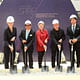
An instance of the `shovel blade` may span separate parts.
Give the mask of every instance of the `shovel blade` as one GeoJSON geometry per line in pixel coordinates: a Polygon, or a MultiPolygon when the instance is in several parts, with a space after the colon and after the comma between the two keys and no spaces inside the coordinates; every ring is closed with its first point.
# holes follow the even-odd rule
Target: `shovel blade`
{"type": "Polygon", "coordinates": [[[57,65],[55,68],[55,72],[59,72],[58,71],[62,72],[63,71],[63,67],[61,66],[58,67],[57,65]]]}
{"type": "Polygon", "coordinates": [[[10,73],[12,74],[16,74],[17,72],[17,66],[16,65],[12,67],[10,67],[10,73]]]}
{"type": "Polygon", "coordinates": [[[42,66],[41,71],[44,72],[49,72],[49,67],[47,66],[42,66]]]}
{"type": "Polygon", "coordinates": [[[22,73],[30,73],[29,67],[22,67],[22,73]]]}
{"type": "Polygon", "coordinates": [[[67,68],[67,73],[75,73],[75,68],[73,66],[72,68],[70,67],[67,68]]]}

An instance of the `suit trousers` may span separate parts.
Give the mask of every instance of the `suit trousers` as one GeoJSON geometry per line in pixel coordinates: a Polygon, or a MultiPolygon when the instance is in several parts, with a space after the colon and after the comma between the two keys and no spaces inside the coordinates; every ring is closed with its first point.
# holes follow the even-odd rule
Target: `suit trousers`
{"type": "Polygon", "coordinates": [[[57,66],[60,66],[61,61],[61,57],[62,47],[60,53],[57,47],[58,46],[53,47],[55,48],[51,48],[51,56],[52,68],[56,67],[55,66],[56,57],[57,55],[57,66]],[[60,57],[60,61],[59,59],[60,57]]]}
{"type": "Polygon", "coordinates": [[[28,63],[28,58],[29,60],[29,66],[30,68],[33,67],[33,55],[32,57],[33,51],[28,51],[30,52],[26,51],[25,53],[23,49],[23,61],[26,68],[28,65],[27,61],[28,63]],[[29,59],[28,57],[29,55],[29,59]]]}
{"type": "Polygon", "coordinates": [[[4,50],[4,57],[5,69],[8,68],[9,68],[9,60],[10,62],[10,66],[11,68],[14,64],[15,56],[15,49],[12,53],[8,47],[5,47],[4,50]]]}

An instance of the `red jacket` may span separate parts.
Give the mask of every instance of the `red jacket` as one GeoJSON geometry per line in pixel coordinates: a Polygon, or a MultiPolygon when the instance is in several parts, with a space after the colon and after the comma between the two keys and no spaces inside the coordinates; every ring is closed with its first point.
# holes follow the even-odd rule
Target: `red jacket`
{"type": "Polygon", "coordinates": [[[36,43],[37,41],[36,48],[37,46],[37,51],[44,51],[44,47],[43,47],[45,44],[44,40],[45,42],[45,39],[49,40],[49,35],[47,30],[45,28],[42,33],[40,29],[36,32],[36,40],[37,38],[36,43]]]}

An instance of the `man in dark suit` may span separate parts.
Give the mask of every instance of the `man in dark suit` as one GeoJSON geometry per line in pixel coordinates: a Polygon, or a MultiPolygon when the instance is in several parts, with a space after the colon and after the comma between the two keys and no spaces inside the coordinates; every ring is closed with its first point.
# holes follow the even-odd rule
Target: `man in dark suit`
{"type": "Polygon", "coordinates": [[[75,63],[74,55],[76,50],[77,60],[77,67],[80,67],[80,27],[77,23],[77,16],[73,14],[70,16],[70,20],[71,24],[70,27],[67,28],[67,36],[69,41],[67,42],[69,42],[70,52],[70,61],[72,57],[71,66],[72,67],[74,67],[74,61],[75,63]],[[73,43],[73,55],[71,55],[71,46],[73,43]]]}
{"type": "Polygon", "coordinates": [[[6,21],[8,25],[8,27],[9,28],[5,29],[4,34],[4,59],[5,65],[5,69],[8,69],[9,67],[9,63],[8,65],[9,62],[9,58],[10,60],[10,67],[13,67],[15,58],[15,42],[17,34],[17,31],[15,27],[14,28],[14,23],[15,21],[13,16],[9,16],[7,19],[7,21],[6,21]]]}
{"type": "Polygon", "coordinates": [[[33,68],[33,59],[32,55],[33,51],[33,44],[35,36],[35,34],[31,28],[31,22],[32,21],[29,20],[25,21],[25,29],[21,31],[21,33],[19,37],[20,40],[22,45],[21,47],[23,52],[23,59],[25,67],[28,67],[27,62],[27,54],[29,57],[29,67],[32,68],[33,68]]]}
{"type": "MultiPolygon", "coordinates": [[[[59,48],[61,48],[60,53],[60,57],[61,58],[61,54],[63,47],[63,42],[65,38],[65,35],[63,29],[62,30],[59,26],[59,20],[55,19],[54,19],[52,23],[53,24],[53,28],[50,33],[51,41],[51,54],[52,68],[56,67],[55,66],[55,58],[57,53],[57,65],[59,68],[60,64],[58,61],[59,53],[59,48]]],[[[60,60],[61,63],[61,59],[60,60]]]]}

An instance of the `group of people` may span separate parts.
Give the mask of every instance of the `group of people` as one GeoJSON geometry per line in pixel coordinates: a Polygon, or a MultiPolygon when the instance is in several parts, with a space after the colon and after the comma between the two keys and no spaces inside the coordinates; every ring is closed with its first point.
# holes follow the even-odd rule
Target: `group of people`
{"type": "MultiPolygon", "coordinates": [[[[43,27],[45,27],[45,25],[44,21],[39,21],[38,24],[38,29],[36,33],[35,35],[35,33],[32,29],[32,24],[30,20],[26,20],[25,23],[25,29],[21,30],[21,34],[20,32],[19,38],[21,42],[21,47],[23,54],[23,58],[24,66],[27,67],[28,67],[27,60],[27,54],[29,57],[29,68],[33,69],[33,51],[34,47],[33,45],[35,37],[36,35],[36,47],[38,54],[38,63],[40,69],[42,67],[42,63],[43,57],[45,53],[45,52],[47,49],[47,44],[49,39],[49,35],[47,30],[43,27]]],[[[7,20],[6,21],[8,25],[9,26],[5,29],[4,34],[4,57],[5,69],[8,69],[9,67],[9,59],[10,61],[10,67],[14,64],[15,54],[15,42],[17,35],[17,31],[15,26],[14,28],[14,23],[15,21],[13,16],[8,16],[7,20]]],[[[60,27],[60,23],[58,19],[54,19],[52,22],[53,29],[50,31],[51,45],[51,56],[52,68],[55,68],[55,59],[57,54],[57,65],[60,66],[59,62],[58,61],[58,57],[59,55],[61,60],[61,53],[63,49],[63,43],[65,39],[65,35],[64,30],[60,27]],[[60,50],[60,56],[59,53],[59,48],[60,50]]],[[[71,47],[73,44],[73,55],[70,54],[70,58],[72,62],[71,63],[71,67],[74,67],[74,60],[75,62],[74,57],[75,52],[76,50],[77,60],[77,67],[80,67],[80,27],[77,23],[77,19],[78,19],[76,15],[74,14],[72,14],[69,19],[70,19],[71,24],[70,25],[67,29],[67,37],[69,45],[70,52],[71,54],[71,47]]]]}

